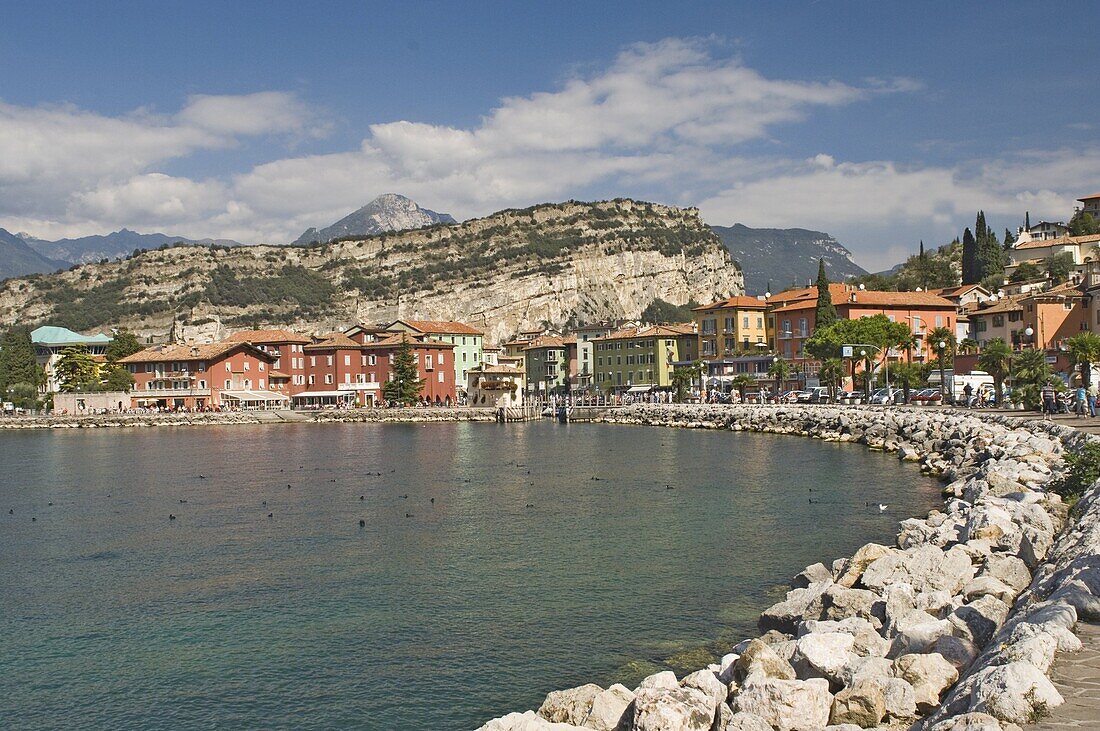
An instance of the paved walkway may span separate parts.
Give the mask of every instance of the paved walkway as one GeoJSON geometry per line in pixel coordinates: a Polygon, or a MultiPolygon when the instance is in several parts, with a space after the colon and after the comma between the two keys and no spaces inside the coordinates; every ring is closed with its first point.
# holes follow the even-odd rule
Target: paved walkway
{"type": "Polygon", "coordinates": [[[1075,629],[1084,646],[1083,650],[1074,654],[1063,653],[1059,655],[1052,672],[1052,679],[1066,701],[1063,705],[1052,710],[1050,716],[1036,724],[1025,727],[1030,731],[1064,731],[1068,729],[1086,729],[1092,731],[1100,729],[1100,624],[1091,624],[1080,622],[1075,629]]]}

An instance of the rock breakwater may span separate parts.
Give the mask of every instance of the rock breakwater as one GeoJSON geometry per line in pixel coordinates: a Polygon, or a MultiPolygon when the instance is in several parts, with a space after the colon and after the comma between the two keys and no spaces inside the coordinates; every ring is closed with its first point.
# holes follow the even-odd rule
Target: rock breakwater
{"type": "Polygon", "coordinates": [[[291,411],[249,411],[206,413],[158,413],[0,417],[0,429],[139,428],[144,427],[300,423],[369,422],[374,423],[425,422],[455,422],[459,421],[492,422],[496,420],[496,409],[458,407],[460,408],[415,408],[291,411]]]}
{"type": "Polygon", "coordinates": [[[1047,676],[1057,653],[1081,649],[1072,630],[1078,619],[1100,620],[1100,483],[1092,487],[1071,514],[1058,496],[1044,489],[1063,469],[1062,453],[1092,438],[1056,425],[977,415],[973,412],[862,407],[641,406],[610,411],[602,420],[613,423],[768,432],[855,443],[892,452],[945,479],[945,506],[924,517],[903,520],[894,546],[867,544],[848,557],[809,566],[794,578],[786,597],[760,614],[760,636],[735,644],[719,662],[678,679],[671,671],[653,674],[632,690],[616,684],[606,689],[591,684],[550,694],[538,710],[510,714],[486,723],[481,731],[596,729],[627,731],[853,731],[862,728],[926,731],[1013,731],[1064,701],[1047,676]]]}

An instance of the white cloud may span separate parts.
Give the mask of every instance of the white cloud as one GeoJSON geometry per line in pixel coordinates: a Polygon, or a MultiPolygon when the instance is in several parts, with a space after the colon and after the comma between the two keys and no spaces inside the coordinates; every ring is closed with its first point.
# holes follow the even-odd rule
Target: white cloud
{"type": "Polygon", "coordinates": [[[124,226],[149,230],[172,227],[173,233],[234,238],[247,242],[291,240],[309,226],[326,225],[384,191],[399,191],[434,209],[464,217],[542,201],[585,196],[642,195],[674,203],[698,205],[712,223],[819,228],[835,234],[867,261],[894,255],[917,238],[953,234],[980,207],[992,215],[1066,217],[1081,188],[1100,189],[1100,150],[1026,151],[995,160],[931,166],[890,161],[845,160],[825,150],[806,160],[783,157],[785,126],[808,120],[816,111],[922,91],[923,83],[909,78],[868,78],[858,84],[766,78],[711,40],[671,39],[626,47],[604,70],[569,78],[555,90],[505,98],[473,127],[460,128],[408,120],[374,122],[357,148],[325,154],[279,156],[246,170],[228,170],[203,180],[167,175],[165,165],[205,150],[225,149],[252,138],[276,136],[288,143],[325,134],[327,121],[294,94],[272,91],[236,96],[191,95],[178,112],[162,115],[143,110],[114,118],[67,106],[21,107],[0,102],[0,226],[47,236],[100,232],[124,226]]]}

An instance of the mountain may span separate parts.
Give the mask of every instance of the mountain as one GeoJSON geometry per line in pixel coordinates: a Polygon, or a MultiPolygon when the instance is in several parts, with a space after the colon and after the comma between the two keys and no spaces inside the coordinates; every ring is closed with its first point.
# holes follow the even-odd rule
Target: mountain
{"type": "Polygon", "coordinates": [[[448,224],[455,223],[455,219],[448,214],[442,214],[423,208],[408,198],[398,194],[388,193],[379,196],[365,206],[323,229],[309,228],[293,244],[322,243],[350,236],[370,236],[392,231],[414,229],[441,223],[448,224]]]}
{"type": "Polygon", "coordinates": [[[70,265],[66,262],[54,260],[36,251],[20,237],[0,228],[0,279],[36,273],[52,272],[70,265]]]}
{"type": "Polygon", "coordinates": [[[142,234],[124,228],[118,231],[105,235],[95,235],[78,238],[50,241],[33,238],[23,234],[19,235],[25,242],[42,255],[70,263],[84,263],[126,256],[139,249],[153,249],[178,243],[191,244],[215,244],[229,246],[240,246],[237,241],[217,239],[191,239],[159,233],[142,234]]]}
{"type": "Polygon", "coordinates": [[[852,261],[850,252],[827,233],[802,229],[756,229],[737,224],[731,227],[712,226],[732,256],[741,266],[744,272],[746,290],[751,294],[764,294],[771,286],[775,292],[794,284],[802,285],[817,278],[818,259],[824,259],[827,274],[831,281],[844,281],[850,277],[868,274],[865,270],[852,261]]]}
{"type": "Polygon", "coordinates": [[[500,211],[485,218],[314,245],[217,247],[183,246],[145,252],[122,261],[86,264],[54,275],[34,275],[0,284],[0,323],[50,323],[80,330],[120,325],[140,335],[162,335],[174,328],[178,337],[207,340],[223,336],[228,328],[287,327],[317,334],[358,324],[404,318],[463,321],[485,330],[487,342],[502,342],[524,328],[636,317],[657,298],[678,306],[691,301],[706,302],[744,293],[742,273],[716,235],[701,220],[697,210],[620,199],[593,203],[571,202],[500,211]]]}

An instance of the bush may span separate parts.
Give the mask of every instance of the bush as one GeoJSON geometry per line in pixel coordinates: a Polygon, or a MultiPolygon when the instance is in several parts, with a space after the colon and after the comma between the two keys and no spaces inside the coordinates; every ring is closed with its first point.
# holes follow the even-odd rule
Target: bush
{"type": "Polygon", "coordinates": [[[1066,469],[1065,473],[1059,478],[1051,482],[1050,490],[1066,499],[1075,500],[1081,497],[1100,477],[1100,444],[1089,442],[1081,449],[1074,451],[1067,451],[1064,458],[1066,469]]]}

